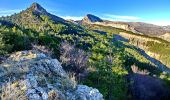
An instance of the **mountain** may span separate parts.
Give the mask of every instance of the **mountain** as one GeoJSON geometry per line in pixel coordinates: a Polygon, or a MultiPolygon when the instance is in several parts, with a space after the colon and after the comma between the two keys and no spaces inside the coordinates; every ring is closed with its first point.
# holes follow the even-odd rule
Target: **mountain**
{"type": "Polygon", "coordinates": [[[30,28],[41,26],[43,25],[39,25],[44,21],[49,19],[51,20],[55,23],[62,23],[66,22],[65,20],[57,16],[51,14],[46,11],[42,6],[37,3],[33,3],[30,7],[25,10],[21,11],[20,13],[11,15],[12,16],[5,17],[1,17],[0,20],[4,20],[9,21],[23,27],[30,28]]]}
{"type": "Polygon", "coordinates": [[[142,23],[116,22],[103,20],[96,16],[89,14],[82,20],[75,22],[72,20],[67,21],[61,18],[47,12],[42,6],[37,3],[33,3],[30,7],[16,14],[9,16],[0,18],[0,99],[5,100],[19,98],[24,99],[25,97],[31,100],[47,100],[45,99],[54,100],[103,100],[103,98],[107,100],[128,100],[160,99],[169,98],[170,89],[169,88],[170,70],[169,72],[170,64],[170,43],[159,38],[151,37],[141,32],[149,32],[150,28],[155,27],[161,30],[158,26],[154,26],[150,24],[142,23]]]}
{"type": "Polygon", "coordinates": [[[158,36],[166,33],[166,29],[165,31],[162,26],[159,26],[151,24],[140,22],[132,22],[127,24],[131,25],[130,26],[134,27],[135,30],[142,33],[146,35],[154,36],[158,36]]]}
{"type": "Polygon", "coordinates": [[[164,29],[170,32],[170,25],[166,26],[163,26],[164,29]]]}
{"type": "Polygon", "coordinates": [[[81,21],[81,23],[90,23],[99,22],[103,22],[103,20],[98,17],[91,14],[87,14],[81,21]]]}
{"type": "Polygon", "coordinates": [[[170,40],[170,38],[166,39],[168,38],[165,38],[161,37],[163,35],[170,32],[170,27],[166,26],[162,27],[164,26],[160,26],[147,23],[139,22],[127,22],[113,21],[103,20],[96,16],[92,15],[92,17],[90,14],[89,16],[85,16],[82,20],[82,23],[87,24],[96,24],[98,25],[109,26],[117,28],[123,29],[127,31],[130,31],[135,33],[147,35],[149,36],[162,38],[166,40],[170,40]],[[95,20],[90,20],[90,19],[94,19],[95,20]]]}
{"type": "Polygon", "coordinates": [[[31,12],[34,14],[39,16],[40,15],[44,15],[48,16],[54,21],[59,21],[64,22],[65,20],[61,18],[51,14],[46,11],[42,6],[37,3],[34,3],[30,6],[32,7],[29,7],[25,12],[24,10],[25,13],[30,11],[31,12]]]}
{"type": "Polygon", "coordinates": [[[27,10],[28,10],[36,14],[42,14],[47,15],[48,13],[42,6],[37,3],[33,3],[27,10]]]}

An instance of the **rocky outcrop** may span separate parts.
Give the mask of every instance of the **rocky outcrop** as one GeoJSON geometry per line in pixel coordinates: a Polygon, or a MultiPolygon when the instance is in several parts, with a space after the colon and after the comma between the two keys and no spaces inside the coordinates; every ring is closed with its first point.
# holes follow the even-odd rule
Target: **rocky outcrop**
{"type": "Polygon", "coordinates": [[[37,12],[35,13],[46,14],[49,13],[42,7],[40,7],[42,6],[37,3],[33,3],[29,9],[32,11],[37,12]]]}
{"type": "Polygon", "coordinates": [[[90,87],[82,85],[78,85],[72,80],[68,77],[67,73],[63,70],[61,65],[59,61],[57,59],[53,59],[50,57],[44,54],[37,51],[31,50],[30,51],[26,51],[18,52],[13,54],[5,61],[0,66],[0,87],[1,87],[0,91],[1,99],[14,99],[16,98],[32,100],[103,100],[103,97],[101,93],[96,89],[94,89],[90,87]]]}
{"type": "Polygon", "coordinates": [[[118,22],[108,21],[105,21],[101,22],[96,22],[91,24],[95,24],[105,26],[109,26],[117,28],[123,29],[127,31],[131,31],[135,33],[141,34],[143,33],[141,33],[136,30],[135,29],[135,28],[124,22],[118,22]]]}
{"type": "Polygon", "coordinates": [[[75,96],[76,100],[102,100],[102,96],[98,90],[96,89],[90,88],[92,87],[88,88],[90,87],[83,85],[79,85],[78,84],[77,89],[75,92],[75,96]]]}
{"type": "Polygon", "coordinates": [[[160,35],[159,37],[170,42],[170,33],[165,33],[167,34],[160,35]]]}

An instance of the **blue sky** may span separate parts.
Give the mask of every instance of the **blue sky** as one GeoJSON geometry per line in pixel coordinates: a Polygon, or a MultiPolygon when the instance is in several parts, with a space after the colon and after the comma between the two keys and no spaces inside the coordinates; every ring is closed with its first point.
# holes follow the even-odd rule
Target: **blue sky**
{"type": "Polygon", "coordinates": [[[66,19],[80,19],[87,14],[93,14],[105,19],[116,21],[128,21],[139,22],[139,21],[151,23],[159,25],[170,25],[170,0],[0,0],[0,16],[4,16],[13,14],[25,9],[30,6],[33,2],[36,2],[43,6],[49,12],[66,19]]]}

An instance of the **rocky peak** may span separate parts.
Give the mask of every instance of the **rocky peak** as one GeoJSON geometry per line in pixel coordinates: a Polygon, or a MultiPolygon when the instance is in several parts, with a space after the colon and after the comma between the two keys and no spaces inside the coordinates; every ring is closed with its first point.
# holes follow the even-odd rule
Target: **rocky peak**
{"type": "Polygon", "coordinates": [[[103,22],[103,20],[98,17],[91,14],[87,14],[82,20],[83,23],[90,23],[99,22],[103,22]]]}
{"type": "Polygon", "coordinates": [[[31,8],[27,8],[33,12],[42,14],[46,14],[47,12],[41,5],[37,3],[33,3],[30,7],[31,8]]]}

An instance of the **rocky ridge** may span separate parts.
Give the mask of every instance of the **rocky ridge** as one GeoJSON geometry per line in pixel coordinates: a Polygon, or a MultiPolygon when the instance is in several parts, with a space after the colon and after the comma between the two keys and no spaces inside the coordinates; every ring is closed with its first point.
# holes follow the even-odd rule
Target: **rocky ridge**
{"type": "Polygon", "coordinates": [[[50,57],[38,51],[32,50],[28,51],[25,51],[17,52],[13,54],[6,60],[0,65],[0,86],[2,89],[0,93],[1,97],[1,99],[16,99],[20,98],[28,100],[103,100],[103,97],[101,93],[96,89],[83,85],[77,85],[75,81],[70,79],[67,73],[63,70],[61,65],[59,61],[57,59],[53,59],[50,57]]]}

